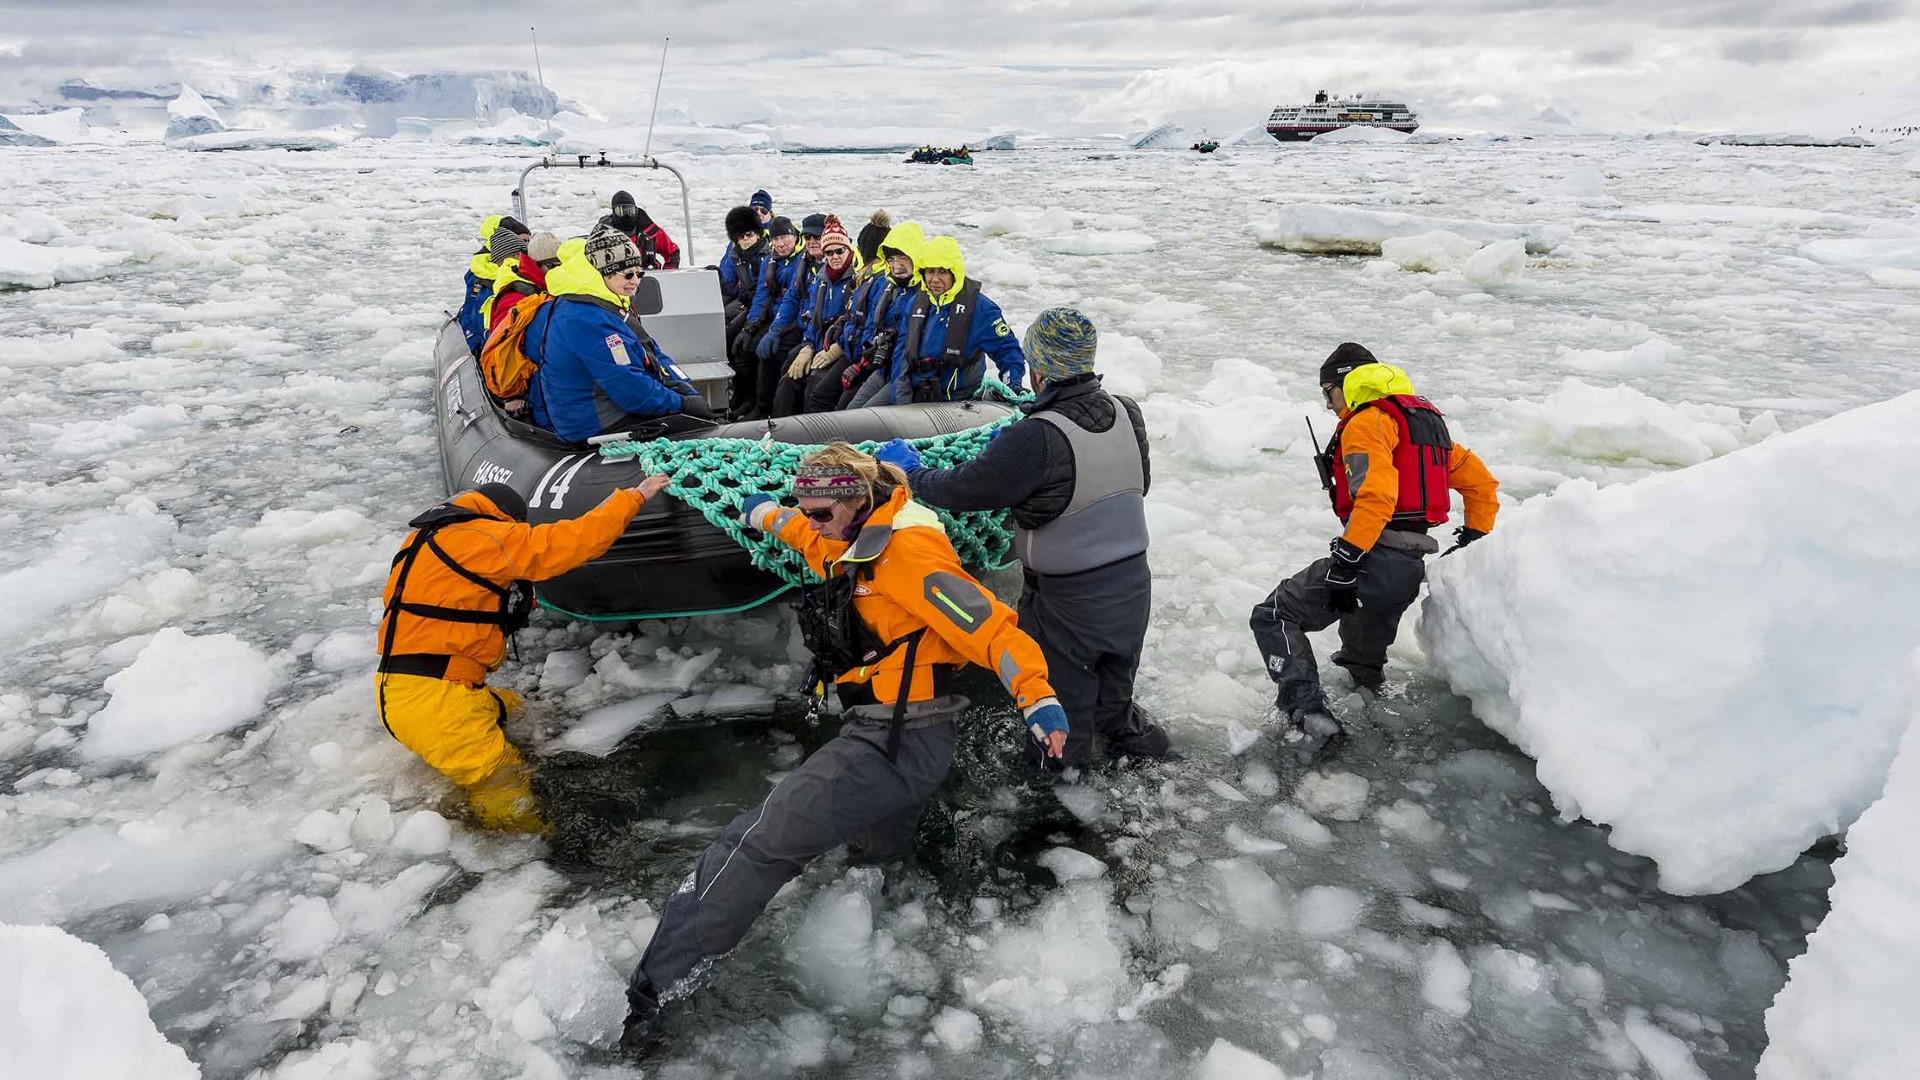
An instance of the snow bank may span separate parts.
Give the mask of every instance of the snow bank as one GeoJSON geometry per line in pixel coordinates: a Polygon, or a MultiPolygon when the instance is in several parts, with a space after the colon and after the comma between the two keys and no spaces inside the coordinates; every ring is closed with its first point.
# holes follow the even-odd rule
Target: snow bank
{"type": "Polygon", "coordinates": [[[1920,1035],[1911,1022],[1920,1012],[1920,986],[1914,979],[1920,968],[1920,859],[1913,842],[1920,833],[1920,714],[1916,714],[1880,797],[1847,832],[1847,854],[1836,864],[1831,911],[1808,941],[1808,951],[1790,963],[1788,982],[1765,1017],[1770,1043],[1758,1067],[1757,1080],[1908,1080],[1920,1058],[1920,1035]]]}
{"type": "Polygon", "coordinates": [[[1577,480],[1508,514],[1492,538],[1432,566],[1432,590],[1419,624],[1423,646],[1456,690],[1472,699],[1477,715],[1538,760],[1538,774],[1563,812],[1610,825],[1613,846],[1656,859],[1663,888],[1679,893],[1715,892],[1788,865],[1813,840],[1846,827],[1877,795],[1915,700],[1910,680],[1892,679],[1920,634],[1920,509],[1887,495],[1920,485],[1920,392],[1838,416],[1693,468],[1602,490],[1577,480]]]}
{"type": "Polygon", "coordinates": [[[97,279],[104,276],[111,269],[131,257],[130,253],[82,246],[51,246],[29,243],[0,235],[0,292],[9,287],[36,289],[51,288],[59,284],[97,279]]]}
{"type": "Polygon", "coordinates": [[[112,696],[107,705],[92,717],[80,748],[84,755],[95,760],[142,756],[231,729],[260,715],[276,679],[265,655],[230,633],[193,637],[173,626],[157,632],[130,666],[106,679],[104,687],[112,696]]]}
{"type": "Polygon", "coordinates": [[[1407,143],[1411,137],[1411,133],[1405,133],[1390,128],[1367,126],[1347,126],[1316,135],[1309,142],[1314,146],[1347,145],[1397,145],[1407,143]]]}
{"type": "Polygon", "coordinates": [[[168,1042],[151,1021],[145,1000],[128,977],[115,969],[102,949],[54,927],[0,925],[0,1075],[18,1080],[102,1080],[111,1076],[147,1080],[197,1080],[201,1072],[182,1050],[168,1042]]]}
{"type": "Polygon", "coordinates": [[[1485,245],[1508,239],[1522,239],[1529,254],[1544,254],[1567,240],[1565,227],[1538,223],[1522,224],[1499,223],[1460,219],[1436,219],[1396,212],[1299,202],[1282,208],[1274,224],[1255,224],[1256,239],[1265,246],[1312,254],[1382,254],[1382,246],[1388,239],[1444,232],[1485,245]]]}

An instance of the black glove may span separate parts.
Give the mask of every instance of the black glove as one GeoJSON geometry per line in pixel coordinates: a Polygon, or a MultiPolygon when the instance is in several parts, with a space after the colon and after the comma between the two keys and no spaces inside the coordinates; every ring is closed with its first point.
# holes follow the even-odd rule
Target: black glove
{"type": "Polygon", "coordinates": [[[696,393],[681,396],[679,413],[698,419],[708,421],[718,420],[703,396],[696,393]]]}
{"type": "Polygon", "coordinates": [[[755,325],[749,325],[740,332],[733,340],[730,351],[735,354],[751,354],[760,334],[760,328],[755,325]]]}
{"type": "Polygon", "coordinates": [[[1342,538],[1335,538],[1330,545],[1330,558],[1325,581],[1328,592],[1328,608],[1334,612],[1347,613],[1359,610],[1358,579],[1362,561],[1367,553],[1342,538]]]}
{"type": "Polygon", "coordinates": [[[1486,532],[1464,526],[1455,530],[1454,535],[1456,539],[1456,543],[1443,552],[1442,556],[1446,555],[1458,550],[1487,535],[1486,532]]]}

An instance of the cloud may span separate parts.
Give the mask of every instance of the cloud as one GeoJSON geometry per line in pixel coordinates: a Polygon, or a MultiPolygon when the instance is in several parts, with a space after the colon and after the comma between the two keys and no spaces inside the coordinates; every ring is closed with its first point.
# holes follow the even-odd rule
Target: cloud
{"type": "Polygon", "coordinates": [[[1784,37],[1748,37],[1725,42],[1720,48],[1720,56],[1739,63],[1754,65],[1777,64],[1806,57],[1814,50],[1805,38],[1784,37]]]}

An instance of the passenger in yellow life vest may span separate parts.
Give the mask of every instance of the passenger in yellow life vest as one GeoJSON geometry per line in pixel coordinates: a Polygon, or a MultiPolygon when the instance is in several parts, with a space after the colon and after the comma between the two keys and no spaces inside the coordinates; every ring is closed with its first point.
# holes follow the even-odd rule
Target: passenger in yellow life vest
{"type": "Polygon", "coordinates": [[[1401,616],[1413,602],[1424,579],[1423,557],[1440,549],[1428,531],[1448,521],[1452,490],[1462,493],[1465,520],[1449,553],[1490,533],[1498,510],[1498,482],[1474,453],[1453,440],[1441,412],[1416,392],[1405,370],[1378,362],[1364,346],[1343,342],[1323,364],[1319,375],[1326,406],[1340,418],[1326,450],[1318,456],[1321,477],[1345,531],[1331,543],[1331,553],[1282,583],[1254,609],[1249,622],[1271,678],[1275,681],[1282,740],[1296,759],[1310,763],[1331,750],[1345,731],[1329,710],[1307,634],[1339,622],[1341,647],[1332,658],[1361,688],[1378,691],[1383,682],[1387,648],[1394,642],[1401,616]]]}
{"type": "Polygon", "coordinates": [[[486,308],[493,294],[493,283],[500,270],[492,251],[492,244],[496,233],[503,229],[520,238],[524,249],[524,240],[530,234],[526,227],[511,216],[493,215],[483,220],[479,234],[480,249],[472,256],[465,276],[463,302],[456,319],[473,353],[477,356],[485,342],[487,331],[486,308]]]}
{"type": "Polygon", "coordinates": [[[525,623],[531,602],[530,582],[559,577],[607,551],[641,507],[668,486],[668,477],[655,474],[634,488],[614,490],[601,504],[579,518],[540,525],[526,524],[526,500],[504,483],[483,484],[419,515],[393,563],[385,589],[376,690],[380,718],[395,738],[466,791],[475,816],[484,826],[514,831],[541,831],[544,826],[532,799],[527,766],[500,726],[521,701],[512,690],[487,688],[486,676],[504,660],[508,637],[525,623]]]}

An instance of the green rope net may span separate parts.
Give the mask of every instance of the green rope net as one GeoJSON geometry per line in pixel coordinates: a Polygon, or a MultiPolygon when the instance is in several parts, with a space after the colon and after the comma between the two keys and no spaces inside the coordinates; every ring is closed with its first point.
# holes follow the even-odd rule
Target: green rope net
{"type": "MultiPolygon", "coordinates": [[[[738,516],[742,501],[761,492],[777,498],[786,495],[801,459],[819,446],[778,442],[767,439],[714,438],[606,443],[598,449],[603,458],[636,460],[648,470],[670,476],[669,492],[749,552],[753,564],[795,586],[818,581],[797,553],[775,538],[747,530],[738,516]]],[[[963,564],[974,570],[998,570],[1010,564],[1012,534],[1007,511],[955,513],[933,507],[963,564]]],[[[998,432],[1021,416],[1016,411],[982,426],[951,434],[909,440],[929,468],[950,468],[975,457],[998,432]]],[[[977,397],[1014,404],[1033,400],[1030,393],[1017,393],[989,375],[977,397]]],[[[884,443],[870,441],[853,444],[869,454],[884,443]]]]}

